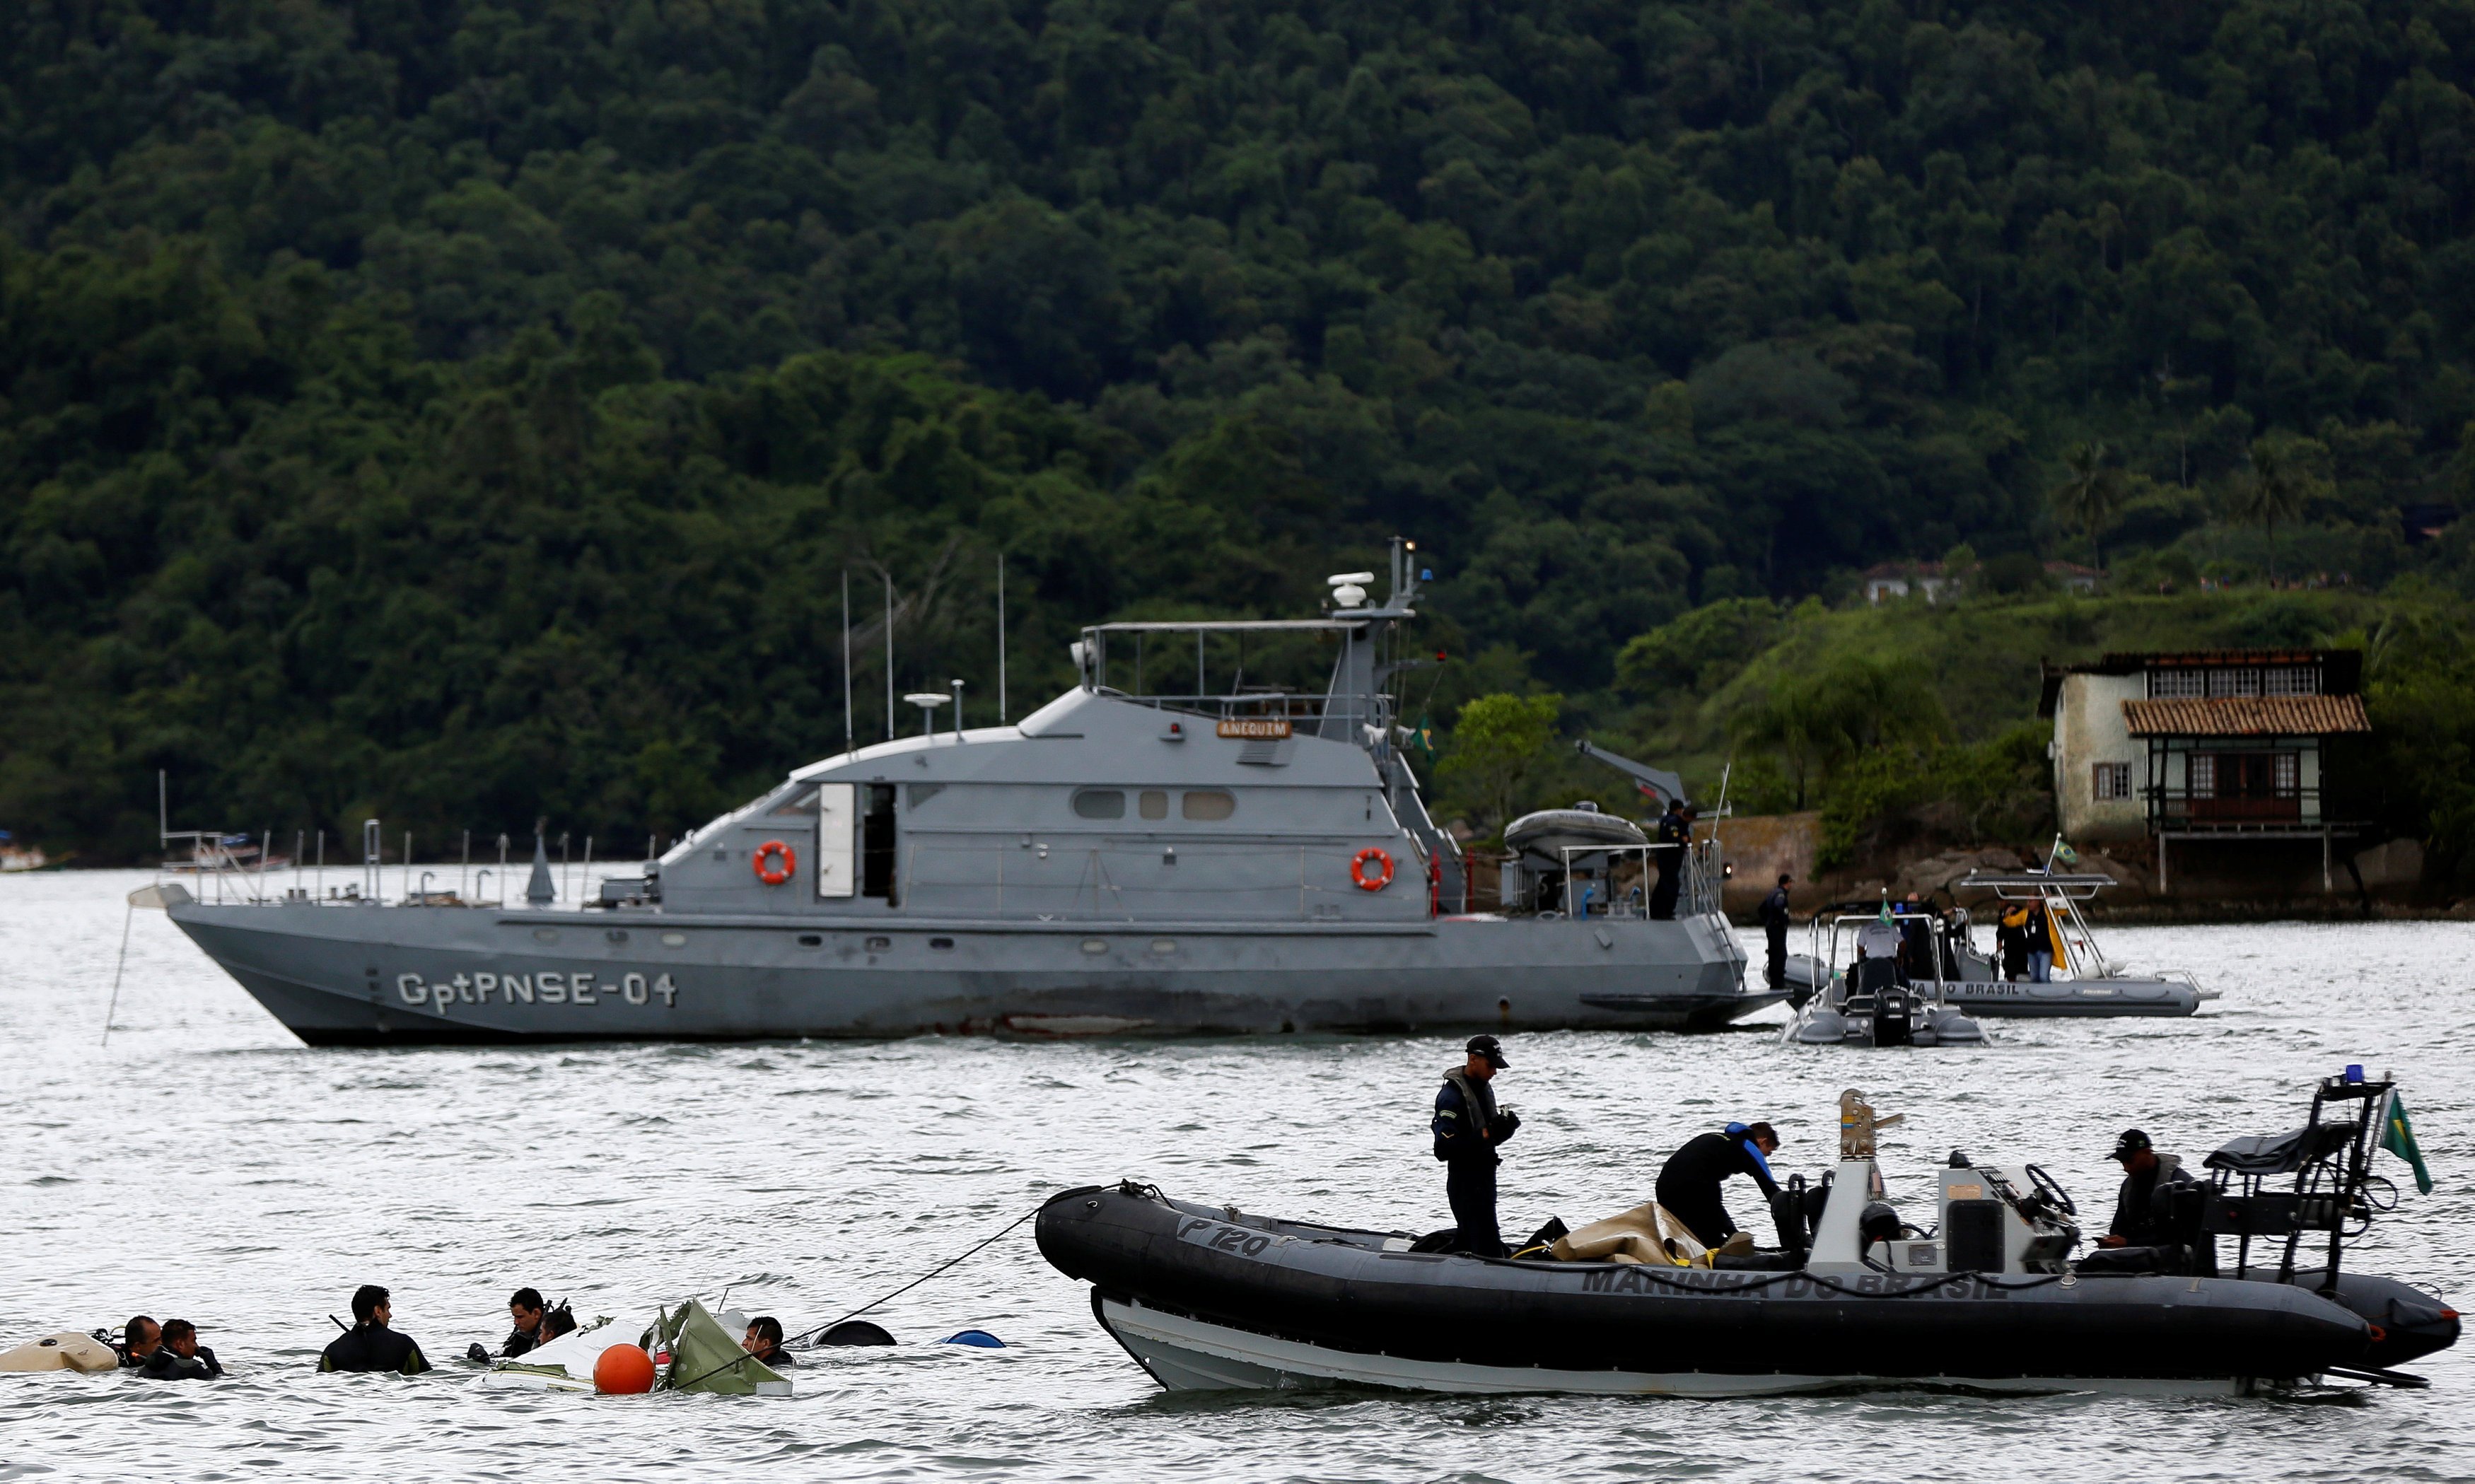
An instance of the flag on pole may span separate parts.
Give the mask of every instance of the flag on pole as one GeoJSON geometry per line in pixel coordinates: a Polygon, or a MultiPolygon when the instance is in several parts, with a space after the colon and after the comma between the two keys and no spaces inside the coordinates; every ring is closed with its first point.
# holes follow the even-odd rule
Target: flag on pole
{"type": "Polygon", "coordinates": [[[2413,1170],[2419,1194],[2431,1194],[2434,1184],[2414,1135],[2402,1099],[2393,1091],[2389,1095],[2385,1112],[2385,1122],[2378,1147],[2404,1160],[2413,1170]]]}

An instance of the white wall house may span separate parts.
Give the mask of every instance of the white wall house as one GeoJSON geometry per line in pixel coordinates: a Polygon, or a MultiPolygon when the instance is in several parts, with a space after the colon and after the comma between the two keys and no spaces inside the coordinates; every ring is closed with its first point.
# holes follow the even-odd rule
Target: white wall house
{"type": "Polygon", "coordinates": [[[2334,840],[2363,834],[2363,826],[2334,817],[2325,801],[2330,739],[2371,731],[2360,691],[2361,651],[2231,651],[2115,653],[2095,664],[2046,668],[2040,713],[2053,720],[2052,757],[2059,826],[2067,839],[2095,842],[2154,839],[2161,891],[2169,887],[2172,848],[2179,842],[2207,842],[2218,855],[2272,841],[2317,841],[2323,890],[2331,889],[2334,840]]]}
{"type": "Polygon", "coordinates": [[[2048,750],[2054,764],[2054,782],[2059,828],[2068,839],[2096,842],[2141,839],[2148,833],[2147,804],[2139,786],[2146,781],[2147,746],[2130,735],[2122,702],[2145,697],[2144,675],[2077,670],[2062,674],[2051,707],[2055,734],[2048,750]]]}

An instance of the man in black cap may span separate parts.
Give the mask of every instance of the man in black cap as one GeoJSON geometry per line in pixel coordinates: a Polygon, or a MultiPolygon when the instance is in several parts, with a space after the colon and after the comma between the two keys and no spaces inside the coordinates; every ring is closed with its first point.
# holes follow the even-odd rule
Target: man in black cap
{"type": "Polygon", "coordinates": [[[1776,888],[1760,904],[1758,915],[1766,937],[1766,985],[1777,990],[1785,985],[1788,929],[1790,925],[1790,901],[1788,889],[1793,876],[1783,872],[1778,875],[1776,888]]]}
{"type": "Polygon", "coordinates": [[[2214,1271],[2214,1244],[2207,1238],[2182,1229],[2175,1219],[2170,1191],[2198,1183],[2175,1155],[2160,1155],[2144,1130],[2124,1130],[2109,1157],[2122,1165],[2125,1172],[2108,1232],[2095,1243],[2102,1252],[2083,1263],[2098,1271],[2189,1272],[2196,1261],[2204,1271],[2214,1271]]]}
{"type": "Polygon", "coordinates": [[[1448,1165],[1447,1194],[1458,1230],[1456,1250],[1483,1256],[1506,1256],[1496,1215],[1496,1167],[1500,1161],[1497,1146],[1513,1135],[1520,1122],[1516,1113],[1498,1109],[1489,1084],[1495,1072],[1508,1065],[1496,1036],[1482,1034],[1468,1040],[1464,1065],[1447,1070],[1435,1102],[1432,1125],[1434,1157],[1448,1165]]]}
{"type": "Polygon", "coordinates": [[[1654,825],[1653,850],[1657,875],[1650,898],[1650,916],[1660,921],[1674,919],[1679,895],[1682,865],[1691,839],[1692,806],[1680,798],[1671,797],[1666,811],[1654,825]]]}

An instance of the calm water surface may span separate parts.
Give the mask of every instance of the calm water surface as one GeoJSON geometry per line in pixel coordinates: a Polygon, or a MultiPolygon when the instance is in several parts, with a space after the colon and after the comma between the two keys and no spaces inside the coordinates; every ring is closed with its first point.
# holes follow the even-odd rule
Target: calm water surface
{"type": "MultiPolygon", "coordinates": [[[[11,1229],[0,1264],[0,1343],[147,1314],[193,1319],[233,1373],[219,1385],[151,1385],[124,1377],[0,1376],[0,1476],[205,1480],[253,1477],[961,1479],[1730,1480],[2475,1478],[2475,1351],[2422,1363],[2436,1389],[2320,1400],[1982,1399],[1912,1392],[1731,1402],[1398,1397],[1164,1397],[1090,1321],[1084,1291],[1042,1264],[1025,1229],[875,1315],[907,1343],[981,1326],[1015,1347],[995,1352],[925,1345],[823,1355],[798,1371],[796,1399],[532,1398],[483,1392],[453,1355],[505,1332],[504,1296],[531,1284],[589,1314],[642,1314],[653,1302],[696,1292],[804,1327],[861,1304],[997,1229],[1061,1186],[1139,1176],[1176,1195],[1342,1223],[1425,1230],[1449,1222],[1424,1126],[1437,1074],[1458,1052],[1443,1038],[1014,1045],[984,1040],[365,1052],[305,1050],[155,912],[135,913],[114,1033],[99,1048],[129,874],[77,873],[0,880],[0,1171],[11,1229]],[[422,1379],[312,1375],[313,1359],[359,1282],[392,1286],[396,1320],[444,1369],[422,1379]]],[[[2475,1070],[2463,1026],[2475,971],[2475,924],[2118,930],[2108,943],[2138,965],[2192,967],[2226,993],[2189,1022],[2002,1023],[1996,1047],[1875,1053],[1777,1046],[1771,1034],[1516,1034],[1499,1090],[1526,1118],[1504,1173],[1506,1228],[1597,1218],[1644,1201],[1665,1152],[1726,1118],[1767,1116],[1785,1133],[1784,1166],[1817,1173],[1831,1153],[1836,1094],[1851,1084],[1908,1120],[1884,1144],[1894,1197],[1922,1202],[1948,1149],[2044,1163],[2103,1222],[2116,1176],[2102,1155],[2129,1123],[2194,1157],[2226,1137],[2291,1127],[2316,1076],[2356,1060],[2401,1077],[2440,1187],[2387,1220],[2359,1261],[2475,1298],[2475,1070]]]]}

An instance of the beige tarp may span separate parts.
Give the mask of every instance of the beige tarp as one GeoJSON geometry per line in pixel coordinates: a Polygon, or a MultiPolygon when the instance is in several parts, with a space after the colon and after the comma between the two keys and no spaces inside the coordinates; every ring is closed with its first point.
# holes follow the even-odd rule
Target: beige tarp
{"type": "Polygon", "coordinates": [[[1682,1222],[1653,1202],[1571,1232],[1556,1241],[1551,1251],[1559,1260],[1630,1262],[1682,1266],[1708,1263],[1704,1248],[1682,1222]]]}

